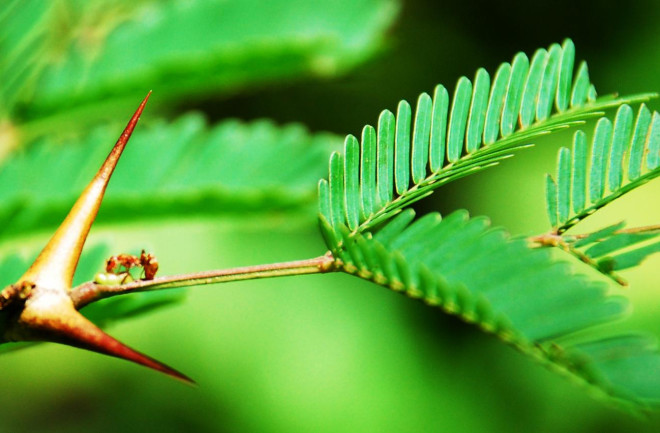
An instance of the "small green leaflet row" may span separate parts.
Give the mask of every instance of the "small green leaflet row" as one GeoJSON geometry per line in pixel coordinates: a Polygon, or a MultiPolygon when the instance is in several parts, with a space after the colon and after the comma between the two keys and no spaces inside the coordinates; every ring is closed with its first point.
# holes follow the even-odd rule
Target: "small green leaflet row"
{"type": "Polygon", "coordinates": [[[501,64],[493,78],[481,68],[473,81],[463,77],[459,79],[452,99],[444,85],[437,86],[432,97],[425,93],[419,97],[415,114],[405,100],[399,104],[396,116],[388,110],[382,111],[376,128],[368,125],[363,130],[361,140],[349,135],[345,141],[343,153],[334,153],[330,160],[329,177],[319,182],[319,211],[334,228],[344,224],[354,233],[366,231],[389,218],[404,207],[424,197],[443,184],[495,165],[540,135],[569,126],[590,117],[602,114],[600,110],[630,102],[648,99],[651,95],[642,95],[626,98],[598,97],[589,79],[586,64],[582,62],[573,76],[574,44],[568,39],[562,46],[556,44],[536,52],[530,61],[524,53],[517,54],[511,63],[501,64]]]}
{"type": "MultiPolygon", "coordinates": [[[[158,121],[141,125],[135,132],[111,181],[97,221],[103,223],[119,223],[138,218],[164,217],[168,215],[255,212],[306,211],[313,221],[316,183],[326,167],[327,155],[341,144],[340,139],[329,134],[311,134],[301,125],[278,126],[268,121],[245,123],[235,120],[228,120],[210,127],[201,115],[185,115],[172,123],[158,121]]],[[[0,166],[0,239],[31,231],[57,226],[106,155],[109,147],[116,139],[122,127],[99,127],[82,137],[59,141],[44,138],[15,153],[0,166]]]]}
{"type": "Polygon", "coordinates": [[[632,233],[621,232],[617,232],[617,228],[622,228],[624,224],[618,224],[614,226],[606,229],[611,232],[606,234],[600,230],[601,235],[597,239],[586,242],[580,241],[576,242],[576,247],[585,247],[585,255],[591,259],[597,260],[597,267],[602,272],[618,271],[637,266],[647,257],[654,253],[660,252],[660,242],[647,242],[660,235],[660,231],[632,233]],[[637,245],[644,243],[641,247],[637,245]]]}
{"type": "Polygon", "coordinates": [[[555,232],[561,234],[597,210],[624,194],[660,175],[660,115],[656,112],[652,112],[642,103],[635,119],[631,107],[623,104],[618,110],[613,124],[608,118],[602,118],[597,122],[590,145],[587,145],[586,134],[582,131],[575,132],[572,150],[563,147],[559,152],[556,178],[546,175],[546,203],[550,222],[555,232]]]}
{"type": "Polygon", "coordinates": [[[653,337],[637,333],[609,334],[595,325],[622,319],[630,305],[625,297],[608,295],[608,284],[594,281],[573,273],[571,265],[552,258],[551,250],[541,248],[531,249],[524,238],[510,238],[503,230],[490,228],[487,218],[468,218],[466,211],[458,211],[442,219],[438,213],[427,214],[413,223],[414,211],[407,209],[386,224],[374,235],[370,232],[356,234],[343,224],[336,229],[321,215],[321,229],[340,270],[400,292],[456,315],[511,344],[545,364],[601,395],[626,405],[648,407],[660,404],[660,375],[648,373],[660,371],[660,355],[653,337]]]}
{"type": "Polygon", "coordinates": [[[621,284],[626,284],[625,280],[618,276],[616,272],[637,266],[650,255],[660,251],[660,242],[654,241],[660,234],[660,228],[655,226],[644,227],[637,229],[625,229],[625,223],[621,222],[604,228],[590,234],[573,236],[569,235],[562,235],[565,249],[602,273],[608,275],[621,284]]]}

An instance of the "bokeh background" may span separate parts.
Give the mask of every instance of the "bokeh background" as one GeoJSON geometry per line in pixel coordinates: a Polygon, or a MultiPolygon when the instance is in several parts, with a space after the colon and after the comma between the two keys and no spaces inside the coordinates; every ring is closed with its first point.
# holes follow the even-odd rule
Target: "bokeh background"
{"type": "MultiPolygon", "coordinates": [[[[4,107],[0,114],[0,141],[8,157],[46,136],[61,136],[65,144],[73,131],[122,123],[147,89],[155,91],[143,121],[151,115],[171,119],[193,110],[204,114],[211,125],[229,117],[249,121],[268,117],[277,124],[302,123],[313,133],[358,134],[365,124],[375,122],[381,109],[395,109],[400,98],[412,101],[441,82],[451,89],[460,75],[472,76],[479,66],[491,71],[519,51],[529,53],[570,36],[577,46],[577,57],[588,61],[592,80],[601,94],[660,91],[660,4],[652,1],[560,1],[540,3],[483,0],[442,2],[427,0],[299,1],[188,1],[102,2],[91,12],[78,1],[55,1],[56,13],[40,2],[9,1],[2,6],[5,31],[0,30],[0,72],[5,76],[4,107]],[[195,30],[215,40],[208,45],[234,60],[186,65],[171,63],[159,74],[132,57],[147,40],[112,37],[134,18],[142,24],[158,22],[158,15],[173,7],[184,18],[201,3],[232,19],[213,21],[213,14],[195,30]],[[88,29],[102,29],[108,15],[120,22],[106,32],[83,39],[102,52],[97,38],[112,40],[125,48],[125,61],[98,65],[77,77],[75,65],[84,61],[66,51],[80,49],[81,36],[70,31],[92,14],[88,29]],[[60,27],[44,33],[52,43],[37,58],[54,57],[27,82],[23,78],[35,65],[10,55],[14,36],[46,24],[40,17],[58,13],[60,27]],[[115,89],[112,79],[128,71],[138,78],[115,89]],[[286,34],[293,49],[278,48],[277,34],[286,34]],[[325,33],[318,43],[314,32],[325,33]]],[[[437,310],[347,275],[318,275],[191,288],[182,303],[111,325],[110,334],[192,376],[200,385],[192,388],[128,363],[51,343],[1,354],[0,432],[148,431],[167,432],[331,432],[420,431],[655,432],[660,428],[659,414],[635,416],[608,405],[493,338],[437,310]]],[[[185,211],[120,219],[108,217],[93,229],[89,244],[105,244],[113,253],[147,248],[159,257],[163,272],[169,274],[314,257],[325,252],[311,210],[272,210],[243,212],[185,211]]],[[[466,208],[517,234],[539,233],[547,229],[543,200],[543,174],[553,169],[557,147],[570,144],[572,131],[537,141],[538,146],[485,173],[447,186],[419,206],[420,211],[466,208]]],[[[660,334],[658,257],[651,257],[641,268],[625,273],[635,310],[626,325],[660,334]]],[[[653,182],[614,203],[584,224],[584,231],[624,219],[634,226],[658,222],[660,185],[653,182]]],[[[43,227],[3,234],[0,253],[30,255],[43,243],[53,223],[46,219],[43,227]]],[[[150,52],[186,56],[193,30],[173,19],[150,52]]],[[[139,209],[142,198],[128,194],[122,199],[139,209]]],[[[82,272],[93,272],[102,266],[98,262],[82,272]]],[[[59,208],[51,212],[53,222],[60,218],[59,208]]],[[[141,170],[139,163],[121,170],[141,170]]],[[[163,137],[162,152],[167,152],[167,137],[163,137]]],[[[81,168],[61,166],[64,173],[81,168]]]]}

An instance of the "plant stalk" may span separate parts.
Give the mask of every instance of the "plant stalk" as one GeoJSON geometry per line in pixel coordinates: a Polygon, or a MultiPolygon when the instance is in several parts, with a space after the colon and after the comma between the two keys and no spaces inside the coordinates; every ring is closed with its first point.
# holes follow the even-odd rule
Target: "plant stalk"
{"type": "Polygon", "coordinates": [[[324,255],[316,258],[294,261],[234,268],[160,277],[149,280],[141,280],[119,285],[101,285],[94,282],[86,282],[72,289],[69,294],[77,310],[91,303],[106,298],[131,293],[200,285],[212,284],[236,281],[277,277],[332,272],[336,270],[334,257],[329,252],[324,255]]]}

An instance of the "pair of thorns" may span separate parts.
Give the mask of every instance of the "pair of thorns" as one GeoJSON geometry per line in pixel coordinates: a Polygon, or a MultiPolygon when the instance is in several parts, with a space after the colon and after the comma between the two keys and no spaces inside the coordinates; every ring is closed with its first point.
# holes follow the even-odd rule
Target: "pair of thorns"
{"type": "MultiPolygon", "coordinates": [[[[72,281],[84,243],[101,204],[108,182],[148,100],[149,93],[134,114],[100,169],[78,199],[67,216],[34,262],[17,282],[0,291],[0,318],[4,322],[0,335],[0,342],[17,341],[50,341],[69,345],[128,360],[164,373],[188,383],[194,383],[190,378],[162,363],[125,345],[104,332],[77,311],[86,303],[75,302],[71,295],[72,281]]],[[[153,279],[159,264],[152,255],[144,253],[139,257],[122,254],[111,257],[106,264],[111,273],[126,272],[138,266],[143,268],[146,280],[153,279]]]]}

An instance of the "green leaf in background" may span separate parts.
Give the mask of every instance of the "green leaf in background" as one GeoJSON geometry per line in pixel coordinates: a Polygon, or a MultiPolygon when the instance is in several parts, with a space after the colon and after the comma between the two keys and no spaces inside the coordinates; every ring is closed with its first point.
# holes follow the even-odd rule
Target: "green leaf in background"
{"type": "Polygon", "coordinates": [[[468,218],[466,211],[458,211],[442,219],[438,213],[428,214],[411,224],[415,212],[407,209],[376,233],[354,234],[345,225],[339,233],[322,219],[325,236],[332,241],[333,252],[340,261],[341,270],[419,299],[478,326],[575,380],[597,389],[600,393],[620,402],[644,406],[660,404],[660,378],[647,373],[660,367],[660,354],[648,335],[641,339],[630,334],[614,335],[593,326],[619,320],[627,311],[629,304],[627,298],[608,294],[608,285],[574,274],[569,264],[552,258],[549,250],[531,249],[524,238],[510,238],[503,230],[490,228],[487,218],[468,218]]]}
{"type": "MultiPolygon", "coordinates": [[[[159,121],[137,128],[111,181],[97,221],[106,223],[129,222],[141,218],[163,218],[194,214],[236,214],[248,212],[307,212],[312,219],[317,177],[322,175],[328,155],[341,141],[329,134],[311,134],[301,125],[278,126],[269,121],[242,122],[229,119],[212,127],[200,115],[188,114],[171,123],[159,121]]],[[[99,127],[88,134],[74,139],[55,141],[44,138],[27,148],[15,153],[0,166],[0,239],[57,226],[106,154],[117,133],[113,128],[99,127]]]]}
{"type": "MultiPolygon", "coordinates": [[[[647,99],[651,95],[641,95],[620,99],[609,97],[595,99],[595,91],[588,81],[586,65],[581,65],[573,83],[574,45],[568,40],[561,46],[554,44],[547,50],[539,49],[530,62],[524,53],[517,54],[511,64],[505,63],[500,66],[491,85],[484,69],[478,71],[474,85],[465,77],[459,78],[451,105],[445,86],[436,86],[433,99],[425,93],[420,97],[414,119],[412,146],[409,133],[413,116],[407,102],[400,103],[397,117],[387,110],[380,115],[377,131],[372,126],[365,126],[359,153],[356,139],[350,136],[346,139],[344,153],[331,158],[329,181],[322,179],[319,185],[320,211],[327,222],[336,227],[345,223],[355,233],[367,231],[391,217],[404,207],[428,195],[439,186],[497,164],[538,136],[569,126],[596,114],[601,110],[627,102],[647,99]],[[412,180],[410,166],[412,159],[412,180]]],[[[561,206],[562,213],[568,212],[561,206]]]]}
{"type": "Polygon", "coordinates": [[[308,75],[335,76],[368,59],[382,46],[385,32],[397,15],[398,3],[393,0],[370,0],[319,2],[314,1],[204,0],[181,1],[123,0],[106,0],[90,2],[85,0],[8,0],[0,5],[0,53],[0,121],[9,119],[14,124],[28,123],[23,129],[26,136],[53,130],[58,122],[70,121],[71,114],[60,114],[70,109],[90,120],[130,106],[150,89],[159,95],[161,103],[209,94],[234,92],[245,87],[308,75]]]}
{"type": "Polygon", "coordinates": [[[596,125],[592,142],[587,153],[586,136],[581,130],[575,133],[572,153],[566,148],[560,149],[557,176],[557,180],[547,177],[553,186],[547,189],[546,200],[551,224],[556,232],[561,234],[585,218],[615,199],[660,175],[660,115],[656,112],[652,113],[643,103],[634,122],[631,108],[627,105],[623,105],[619,108],[613,125],[607,118],[601,118],[596,125]]]}

